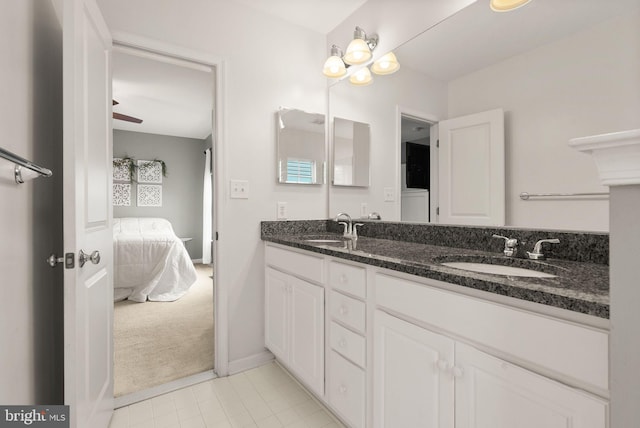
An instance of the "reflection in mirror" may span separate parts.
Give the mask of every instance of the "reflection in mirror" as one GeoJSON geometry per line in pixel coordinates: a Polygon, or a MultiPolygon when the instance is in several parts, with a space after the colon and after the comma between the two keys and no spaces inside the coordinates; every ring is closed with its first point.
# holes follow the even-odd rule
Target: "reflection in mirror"
{"type": "Polygon", "coordinates": [[[401,200],[401,221],[418,222],[429,222],[430,203],[429,199],[430,179],[430,147],[431,143],[430,134],[432,123],[421,119],[402,114],[401,119],[401,200]]]}
{"type": "Polygon", "coordinates": [[[289,109],[281,108],[276,114],[277,144],[277,160],[278,182],[292,184],[325,184],[325,118],[324,114],[310,113],[295,109],[289,109]]]}
{"type": "Polygon", "coordinates": [[[370,127],[368,123],[357,122],[336,117],[334,118],[333,137],[333,157],[334,161],[333,170],[333,185],[340,186],[350,186],[365,187],[369,186],[369,167],[370,127]]]}
{"type": "MultiPolygon", "coordinates": [[[[504,110],[505,188],[506,226],[529,228],[608,231],[608,199],[604,197],[578,198],[541,198],[527,201],[520,199],[520,192],[556,193],[606,192],[608,188],[601,186],[592,160],[570,148],[567,141],[572,138],[640,128],[640,116],[632,112],[640,111],[640,55],[640,13],[638,0],[613,0],[605,2],[560,2],[552,0],[536,0],[512,12],[499,14],[491,11],[487,1],[478,1],[393,50],[403,67],[397,73],[363,88],[350,88],[347,81],[338,82],[329,88],[330,116],[352,117],[375,125],[371,137],[371,184],[367,192],[330,187],[329,203],[331,213],[342,211],[358,212],[361,205],[380,212],[385,220],[401,221],[402,187],[400,117],[403,111],[422,113],[435,123],[500,108],[504,110]]],[[[439,222],[435,210],[444,196],[438,194],[438,165],[433,166],[434,154],[432,144],[431,159],[431,222],[439,222]]]]}

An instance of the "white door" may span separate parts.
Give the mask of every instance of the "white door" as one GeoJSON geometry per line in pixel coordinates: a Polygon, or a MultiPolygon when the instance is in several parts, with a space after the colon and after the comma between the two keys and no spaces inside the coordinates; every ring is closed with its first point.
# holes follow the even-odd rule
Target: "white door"
{"type": "Polygon", "coordinates": [[[501,226],[505,224],[505,165],[504,142],[504,115],[501,109],[489,111],[451,119],[439,122],[438,176],[439,194],[439,223],[490,226],[501,226]]]}
{"type": "Polygon", "coordinates": [[[454,342],[450,339],[391,316],[381,311],[376,311],[374,325],[374,428],[398,428],[402,427],[421,428],[454,428],[454,385],[453,378],[449,370],[454,360],[454,342]]]}
{"type": "Polygon", "coordinates": [[[290,357],[290,368],[297,373],[303,381],[311,387],[321,397],[324,393],[324,291],[322,287],[311,284],[294,277],[290,277],[290,308],[291,312],[290,323],[291,340],[290,357]]]}
{"type": "Polygon", "coordinates": [[[285,361],[288,359],[288,334],[287,330],[288,306],[288,276],[271,268],[267,268],[265,272],[265,345],[275,356],[285,361]]]}
{"type": "Polygon", "coordinates": [[[66,0],[61,3],[63,34],[63,119],[64,141],[63,145],[64,171],[64,252],[75,255],[75,268],[65,268],[64,281],[65,403],[70,406],[71,426],[79,428],[100,428],[108,426],[113,410],[113,355],[112,336],[113,314],[113,260],[111,190],[111,159],[112,155],[111,128],[111,37],[94,0],[66,0]],[[89,255],[84,265],[80,259],[80,250],[89,255]]]}
{"type": "Polygon", "coordinates": [[[462,344],[456,342],[456,366],[460,368],[461,376],[456,378],[456,428],[605,428],[607,424],[607,405],[605,401],[587,393],[564,385],[521,368],[462,344]]]}

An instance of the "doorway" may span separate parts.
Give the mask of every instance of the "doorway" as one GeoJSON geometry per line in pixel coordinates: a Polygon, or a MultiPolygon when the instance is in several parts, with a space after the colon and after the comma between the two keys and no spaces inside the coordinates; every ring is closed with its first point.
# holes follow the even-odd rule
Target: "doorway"
{"type": "MultiPolygon", "coordinates": [[[[117,406],[123,405],[214,376],[215,349],[214,298],[214,276],[211,252],[213,246],[211,225],[206,233],[206,217],[209,212],[208,225],[212,224],[212,206],[206,207],[206,198],[212,203],[212,154],[214,147],[213,116],[216,82],[215,67],[175,57],[116,44],[113,53],[113,82],[114,116],[113,155],[116,160],[129,160],[135,170],[129,180],[114,180],[114,186],[119,185],[117,198],[114,190],[113,218],[117,222],[132,219],[147,223],[157,221],[152,228],[165,219],[175,236],[170,252],[181,252],[184,256],[180,259],[148,260],[157,248],[152,246],[137,250],[144,252],[144,263],[130,262],[119,275],[141,275],[135,268],[142,268],[151,288],[158,278],[157,271],[160,265],[193,264],[172,274],[178,284],[183,280],[189,284],[175,285],[181,289],[168,299],[155,298],[143,303],[126,300],[114,303],[114,386],[117,406]],[[141,166],[145,161],[159,164],[155,182],[140,176],[141,166]]],[[[115,256],[114,286],[118,287],[118,262],[124,258],[115,256]]],[[[145,242],[151,238],[143,236],[145,242]]]]}
{"type": "Polygon", "coordinates": [[[400,113],[400,185],[401,195],[400,220],[404,222],[415,222],[424,223],[432,221],[431,216],[430,192],[434,186],[431,178],[433,174],[431,166],[433,162],[431,154],[432,135],[432,128],[436,123],[421,116],[405,113],[400,113]]]}

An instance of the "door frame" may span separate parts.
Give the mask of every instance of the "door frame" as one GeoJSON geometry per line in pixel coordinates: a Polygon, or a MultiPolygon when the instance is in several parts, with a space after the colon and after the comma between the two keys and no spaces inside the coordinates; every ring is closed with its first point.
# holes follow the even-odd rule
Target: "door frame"
{"type": "MultiPolygon", "coordinates": [[[[224,163],[226,134],[225,112],[226,100],[226,62],[224,58],[174,45],[125,32],[112,32],[114,49],[119,47],[136,49],[160,56],[198,63],[212,68],[214,77],[214,108],[212,125],[213,185],[213,208],[212,231],[216,233],[223,228],[222,205],[219,201],[223,193],[224,163]]],[[[229,371],[228,309],[228,287],[219,280],[221,268],[219,262],[218,239],[214,239],[212,259],[214,267],[213,273],[214,291],[214,370],[218,376],[227,376],[229,371]]]]}
{"type": "MultiPolygon", "coordinates": [[[[400,105],[396,105],[396,168],[395,191],[397,202],[394,215],[400,222],[401,218],[401,156],[402,141],[401,136],[402,117],[407,117],[431,123],[430,134],[433,142],[434,130],[437,139],[437,127],[440,119],[435,115],[400,105]]],[[[430,219],[429,223],[438,223],[435,209],[438,199],[438,164],[437,147],[430,143],[430,186],[429,193],[430,219]]]]}

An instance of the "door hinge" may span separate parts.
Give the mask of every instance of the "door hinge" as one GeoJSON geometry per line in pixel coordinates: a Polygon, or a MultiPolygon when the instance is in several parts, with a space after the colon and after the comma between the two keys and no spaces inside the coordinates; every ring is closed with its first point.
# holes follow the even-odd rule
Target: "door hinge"
{"type": "Polygon", "coordinates": [[[219,238],[218,232],[216,230],[215,235],[215,240],[217,241],[219,238]]]}
{"type": "Polygon", "coordinates": [[[439,215],[439,211],[440,211],[438,206],[437,208],[436,206],[436,215],[439,215]]]}
{"type": "Polygon", "coordinates": [[[436,147],[439,148],[439,138],[436,143],[436,147]]]}

